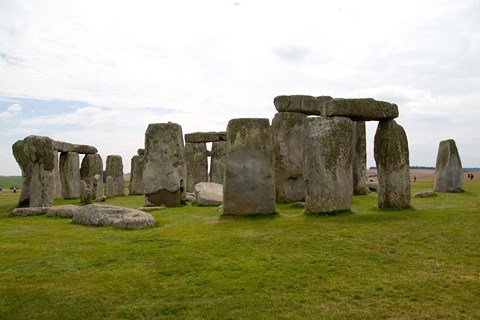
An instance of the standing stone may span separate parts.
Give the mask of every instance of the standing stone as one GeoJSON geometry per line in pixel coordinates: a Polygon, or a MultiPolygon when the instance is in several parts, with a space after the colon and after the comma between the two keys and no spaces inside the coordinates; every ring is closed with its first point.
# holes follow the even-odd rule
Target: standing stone
{"type": "Polygon", "coordinates": [[[355,121],[353,124],[353,159],[352,163],[353,183],[353,195],[364,195],[370,192],[366,184],[367,181],[366,176],[366,131],[365,122],[361,121],[355,121]]]}
{"type": "Polygon", "coordinates": [[[60,162],[59,167],[62,186],[62,195],[64,199],[76,198],[80,197],[80,168],[79,154],[75,152],[62,152],[60,155],[60,162]]]}
{"type": "Polygon", "coordinates": [[[229,121],[227,129],[227,144],[225,168],[224,189],[224,200],[223,213],[226,215],[242,215],[275,214],[275,195],[272,141],[268,119],[249,118],[247,119],[233,119],[229,121]]]}
{"type": "Polygon", "coordinates": [[[80,183],[80,200],[82,204],[90,204],[92,201],[92,190],[90,189],[88,184],[83,180],[81,180],[80,183]]]}
{"type": "Polygon", "coordinates": [[[305,187],[303,175],[304,153],[304,122],[306,115],[300,113],[286,112],[280,112],[275,115],[272,122],[273,146],[275,161],[275,180],[276,202],[293,202],[304,201],[305,197],[305,187]]]}
{"type": "Polygon", "coordinates": [[[145,158],[143,155],[134,155],[131,160],[131,170],[129,186],[129,195],[144,195],[143,174],[145,158]]]}
{"type": "Polygon", "coordinates": [[[178,124],[170,123],[165,123],[149,124],[145,134],[145,160],[143,176],[145,197],[145,206],[158,206],[163,204],[167,206],[173,206],[180,205],[185,197],[186,172],[185,155],[185,150],[183,140],[182,127],[178,124]]]}
{"type": "Polygon", "coordinates": [[[106,162],[107,190],[106,197],[123,196],[125,193],[124,188],[123,165],[121,156],[117,155],[108,155],[106,162]]]}
{"type": "Polygon", "coordinates": [[[440,142],[436,161],[436,165],[434,187],[434,192],[461,192],[463,189],[463,169],[459,154],[455,141],[451,139],[440,142]]]}
{"type": "Polygon", "coordinates": [[[187,172],[187,192],[195,192],[195,184],[202,182],[208,182],[208,164],[206,142],[192,143],[188,143],[188,141],[185,145],[185,156],[187,172]]]}
{"type": "Polygon", "coordinates": [[[22,141],[17,141],[12,147],[13,153],[22,170],[22,174],[25,178],[22,193],[19,202],[19,207],[48,207],[52,206],[55,195],[55,179],[54,170],[55,166],[54,141],[48,137],[40,136],[28,136],[22,141]]]}
{"type": "Polygon", "coordinates": [[[353,189],[352,160],[353,121],[348,118],[340,117],[334,117],[330,118],[322,117],[313,117],[305,119],[305,156],[304,177],[306,189],[305,212],[314,214],[321,213],[330,213],[340,211],[350,210],[352,201],[353,189]]]}
{"type": "Polygon", "coordinates": [[[83,159],[81,164],[80,173],[81,180],[85,181],[92,194],[92,199],[102,198],[104,195],[103,172],[103,162],[101,156],[98,154],[86,154],[83,159]]]}
{"type": "Polygon", "coordinates": [[[210,164],[210,181],[216,183],[223,184],[224,176],[225,165],[225,161],[226,141],[216,141],[212,143],[211,155],[210,164]]]}
{"type": "Polygon", "coordinates": [[[59,161],[59,155],[58,151],[54,150],[54,165],[55,163],[54,170],[55,190],[55,199],[59,199],[63,197],[62,190],[62,186],[60,174],[59,161]]]}
{"type": "Polygon", "coordinates": [[[379,121],[374,140],[374,156],[377,166],[377,170],[379,183],[378,200],[378,204],[379,208],[410,208],[410,198],[411,200],[408,140],[404,129],[393,120],[379,121]]]}
{"type": "Polygon", "coordinates": [[[22,187],[18,207],[29,207],[30,199],[30,185],[32,177],[32,171],[33,165],[31,161],[28,152],[28,148],[26,144],[23,140],[19,140],[12,145],[12,151],[15,158],[21,169],[23,180],[23,185],[22,187]]]}

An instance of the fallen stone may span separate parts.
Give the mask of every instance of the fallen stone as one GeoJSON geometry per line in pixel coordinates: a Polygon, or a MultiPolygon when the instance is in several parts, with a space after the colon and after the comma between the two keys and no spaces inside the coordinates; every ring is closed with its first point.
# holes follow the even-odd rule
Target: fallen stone
{"type": "Polygon", "coordinates": [[[196,197],[194,191],[193,193],[189,192],[186,192],[186,201],[192,202],[196,202],[196,197]]]}
{"type": "Polygon", "coordinates": [[[206,182],[202,182],[195,185],[195,190],[196,204],[200,206],[218,206],[223,204],[223,185],[221,184],[210,182],[212,183],[206,182]]]}
{"type": "Polygon", "coordinates": [[[424,191],[422,192],[418,192],[414,194],[414,197],[416,198],[420,198],[435,197],[439,195],[433,191],[424,191]]]}
{"type": "Polygon", "coordinates": [[[24,217],[29,216],[34,216],[45,215],[47,211],[48,207],[23,207],[19,208],[16,208],[12,210],[9,214],[9,216],[20,216],[24,217]]]}
{"type": "Polygon", "coordinates": [[[376,120],[376,121],[392,119],[398,117],[399,114],[397,105],[386,102],[375,100],[371,98],[363,98],[359,99],[333,99],[322,104],[322,115],[326,117],[338,116],[349,117],[356,121],[367,121],[376,120]]]}
{"type": "Polygon", "coordinates": [[[74,213],[80,208],[80,206],[72,205],[61,205],[59,206],[50,207],[47,209],[46,216],[49,217],[70,218],[72,218],[74,213]]]}
{"type": "Polygon", "coordinates": [[[149,207],[141,207],[137,209],[140,210],[144,212],[150,212],[166,209],[166,206],[153,206],[149,207]]]}
{"type": "Polygon", "coordinates": [[[101,227],[109,226],[124,229],[142,229],[156,224],[156,220],[151,215],[140,210],[116,206],[106,205],[91,204],[82,207],[74,212],[72,223],[84,225],[97,226],[103,226],[101,227]]]}

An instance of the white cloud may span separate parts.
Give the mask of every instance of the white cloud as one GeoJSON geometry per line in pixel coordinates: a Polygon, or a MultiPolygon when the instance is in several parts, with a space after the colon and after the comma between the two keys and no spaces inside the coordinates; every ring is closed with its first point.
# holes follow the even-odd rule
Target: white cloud
{"type": "Polygon", "coordinates": [[[12,104],[6,111],[0,112],[0,120],[4,120],[13,118],[19,114],[22,109],[22,107],[18,104],[12,104]]]}

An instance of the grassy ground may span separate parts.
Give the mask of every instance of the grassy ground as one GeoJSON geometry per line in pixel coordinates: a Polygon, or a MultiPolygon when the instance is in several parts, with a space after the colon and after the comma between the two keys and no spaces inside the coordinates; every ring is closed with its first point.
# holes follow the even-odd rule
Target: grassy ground
{"type": "Polygon", "coordinates": [[[4,188],[5,189],[13,188],[14,187],[18,189],[22,187],[23,182],[23,178],[20,176],[0,176],[0,187],[4,188]]]}
{"type": "MultiPolygon", "coordinates": [[[[40,217],[7,217],[9,210],[14,207],[18,196],[7,192],[0,193],[0,319],[476,319],[480,318],[480,181],[467,181],[465,185],[466,192],[457,194],[439,194],[437,198],[413,199],[413,209],[402,211],[383,211],[376,209],[376,194],[354,197],[353,213],[334,216],[305,216],[301,210],[278,204],[279,215],[267,218],[220,218],[215,208],[186,207],[161,210],[152,213],[159,222],[159,227],[136,231],[89,227],[71,224],[68,219],[40,217]]],[[[106,203],[139,208],[143,203],[143,197],[119,197],[106,203]]],[[[416,182],[411,192],[432,190],[432,182],[416,182]]],[[[76,203],[72,200],[57,203],[76,203]]]]}

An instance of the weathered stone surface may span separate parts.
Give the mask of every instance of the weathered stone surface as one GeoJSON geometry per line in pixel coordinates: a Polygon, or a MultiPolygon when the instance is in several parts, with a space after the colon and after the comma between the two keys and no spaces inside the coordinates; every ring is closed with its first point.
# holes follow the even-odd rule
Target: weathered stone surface
{"type": "Polygon", "coordinates": [[[194,188],[196,200],[197,205],[202,206],[220,206],[223,202],[223,185],[216,183],[203,182],[196,184],[194,188]]]}
{"type": "Polygon", "coordinates": [[[369,190],[374,192],[378,192],[379,188],[379,186],[378,182],[370,182],[370,181],[366,183],[366,185],[369,189],[369,190]]]}
{"type": "Polygon", "coordinates": [[[74,213],[81,207],[74,205],[69,204],[71,205],[63,205],[51,207],[47,208],[46,212],[46,216],[49,217],[70,218],[72,218],[74,213]]]}
{"type": "Polygon", "coordinates": [[[275,107],[278,112],[291,112],[302,113],[308,115],[322,115],[322,104],[334,98],[327,96],[316,97],[305,95],[282,95],[274,98],[274,103],[275,107]]]}
{"type": "Polygon", "coordinates": [[[187,185],[186,192],[194,192],[196,183],[204,182],[208,182],[208,164],[206,142],[195,143],[191,143],[187,142],[185,145],[185,156],[187,172],[187,185]]]}
{"type": "Polygon", "coordinates": [[[196,202],[196,197],[194,191],[193,193],[187,192],[186,193],[185,197],[186,201],[188,201],[194,203],[196,202]]]}
{"type": "Polygon", "coordinates": [[[156,220],[149,214],[136,209],[107,205],[90,204],[82,207],[74,212],[72,220],[72,223],[84,225],[97,226],[110,226],[123,229],[141,229],[156,224],[156,220]]]}
{"type": "Polygon", "coordinates": [[[378,204],[379,208],[409,208],[411,196],[408,141],[404,129],[393,120],[388,120],[379,122],[374,139],[374,156],[377,166],[379,186],[378,197],[378,204]]]}
{"type": "Polygon", "coordinates": [[[28,136],[22,141],[17,141],[12,147],[13,154],[22,170],[22,174],[24,177],[24,183],[19,202],[19,207],[47,207],[52,206],[56,193],[55,180],[55,175],[54,171],[56,158],[53,146],[54,141],[48,137],[40,136],[28,136]]]}
{"type": "Polygon", "coordinates": [[[424,191],[422,192],[418,192],[414,194],[414,197],[417,198],[422,198],[435,197],[439,195],[433,191],[424,191]]]}
{"type": "Polygon", "coordinates": [[[152,206],[148,207],[141,207],[137,209],[140,210],[144,212],[152,212],[166,209],[168,207],[164,206],[152,206]]]}
{"type": "Polygon", "coordinates": [[[272,123],[273,147],[275,159],[275,180],[276,202],[296,202],[305,200],[305,186],[303,178],[304,156],[304,121],[307,116],[301,113],[285,112],[279,112],[274,117],[272,123]]]}
{"type": "Polygon", "coordinates": [[[83,180],[81,180],[80,183],[80,200],[82,204],[88,204],[92,203],[92,198],[93,198],[92,194],[92,190],[90,189],[90,185],[89,185],[83,180]]]}
{"type": "Polygon", "coordinates": [[[459,154],[455,141],[451,139],[440,142],[436,161],[436,165],[434,185],[434,192],[461,192],[463,189],[463,169],[459,154]]]}
{"type": "Polygon", "coordinates": [[[83,159],[80,170],[80,178],[85,181],[92,194],[92,199],[104,197],[103,168],[103,162],[101,156],[98,154],[86,154],[83,159]]]}
{"type": "Polygon", "coordinates": [[[69,143],[60,141],[55,141],[54,144],[54,149],[58,151],[59,152],[75,152],[81,154],[96,154],[98,151],[95,147],[86,145],[82,145],[74,144],[69,143]]]}
{"type": "Polygon", "coordinates": [[[32,171],[33,165],[28,154],[28,149],[26,145],[23,140],[19,140],[12,145],[12,151],[14,156],[22,171],[23,183],[19,200],[19,207],[29,207],[30,197],[30,186],[32,175],[32,171]]]}
{"type": "Polygon", "coordinates": [[[186,179],[185,149],[184,147],[182,129],[180,125],[171,122],[165,123],[150,124],[146,130],[145,139],[145,161],[143,177],[145,197],[145,206],[155,206],[162,205],[171,206],[180,205],[184,198],[186,179]]]}
{"type": "Polygon", "coordinates": [[[220,132],[197,132],[185,134],[185,142],[188,143],[196,143],[209,142],[222,141],[226,141],[226,132],[222,131],[220,132]]]}
{"type": "Polygon", "coordinates": [[[79,208],[79,206],[71,205],[60,205],[62,206],[48,207],[33,207],[15,208],[10,212],[9,216],[32,216],[45,215],[49,217],[53,217],[70,218],[73,216],[73,212],[79,208]]]}
{"type": "Polygon", "coordinates": [[[54,161],[54,167],[53,171],[55,184],[55,196],[54,194],[55,199],[60,199],[63,197],[62,190],[62,184],[60,175],[59,160],[59,153],[55,150],[53,151],[55,160],[54,161]]]}
{"type": "Polygon", "coordinates": [[[304,177],[306,188],[305,213],[321,214],[347,210],[351,209],[353,190],[352,159],[353,121],[348,118],[340,117],[327,118],[323,117],[314,117],[305,119],[305,156],[304,177]]]}
{"type": "Polygon", "coordinates": [[[211,155],[210,162],[210,181],[216,183],[223,184],[224,177],[225,163],[226,141],[217,141],[212,143],[212,147],[210,155],[211,155]]]}
{"type": "Polygon", "coordinates": [[[145,149],[141,148],[140,147],[137,151],[137,155],[143,156],[144,154],[145,156],[145,149]]]}
{"type": "Polygon", "coordinates": [[[275,213],[275,197],[274,174],[272,140],[270,130],[269,119],[242,118],[244,119],[233,119],[229,121],[227,129],[227,148],[226,153],[223,214],[228,215],[246,215],[269,214],[275,213]]]}
{"type": "Polygon", "coordinates": [[[80,165],[79,154],[75,152],[62,152],[60,155],[60,162],[59,167],[62,186],[62,195],[64,199],[76,198],[80,197],[80,165]]]}
{"type": "Polygon", "coordinates": [[[145,157],[140,155],[134,155],[131,160],[131,171],[129,185],[129,195],[140,195],[144,194],[143,175],[145,157]]]}
{"type": "Polygon", "coordinates": [[[366,170],[367,166],[366,161],[366,133],[365,122],[361,121],[353,122],[353,158],[352,162],[353,184],[353,195],[364,195],[370,192],[369,188],[366,185],[367,180],[366,177],[366,170]]]}
{"type": "Polygon", "coordinates": [[[108,155],[106,162],[106,171],[105,173],[107,177],[106,184],[107,182],[107,190],[111,192],[111,195],[107,192],[106,196],[109,197],[121,196],[125,195],[124,177],[123,169],[123,165],[121,156],[117,155],[108,155]],[[110,182],[111,186],[108,186],[110,182]]]}
{"type": "Polygon", "coordinates": [[[375,100],[371,98],[363,98],[359,99],[332,99],[322,104],[322,115],[326,117],[335,116],[340,116],[349,117],[357,121],[386,120],[396,118],[399,114],[397,105],[386,102],[375,100]]]}

